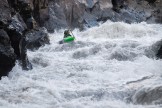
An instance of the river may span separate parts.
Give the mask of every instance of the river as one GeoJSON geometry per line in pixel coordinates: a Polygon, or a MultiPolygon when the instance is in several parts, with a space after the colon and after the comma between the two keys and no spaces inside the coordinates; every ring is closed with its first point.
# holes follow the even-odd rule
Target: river
{"type": "Polygon", "coordinates": [[[121,22],[115,22],[107,21],[107,22],[96,27],[90,28],[81,32],[77,29],[72,32],[76,38],[75,42],[59,45],[57,42],[63,38],[63,30],[59,30],[52,34],[50,34],[50,45],[47,45],[35,51],[28,51],[29,59],[33,65],[33,70],[29,71],[23,71],[17,63],[10,73],[8,77],[3,77],[0,83],[0,108],[161,108],[161,105],[139,105],[133,103],[132,95],[139,89],[145,85],[153,86],[156,83],[161,84],[162,66],[162,61],[155,57],[155,49],[152,48],[154,44],[162,39],[162,25],[156,24],[148,24],[144,22],[136,24],[128,24],[121,22]],[[141,81],[144,77],[145,79],[141,81]]]}

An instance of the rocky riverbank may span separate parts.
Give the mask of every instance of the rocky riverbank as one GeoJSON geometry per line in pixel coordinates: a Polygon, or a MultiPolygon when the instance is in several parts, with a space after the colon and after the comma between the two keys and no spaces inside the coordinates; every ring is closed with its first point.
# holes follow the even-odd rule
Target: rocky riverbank
{"type": "Polygon", "coordinates": [[[49,32],[54,32],[55,29],[65,28],[69,28],[73,29],[74,28],[78,28],[82,30],[87,27],[97,26],[99,22],[104,22],[108,20],[115,21],[123,21],[129,23],[141,22],[144,21],[150,23],[162,23],[162,1],[156,0],[105,0],[56,0],[49,0],[49,19],[45,24],[45,25],[49,32]]]}
{"type": "Polygon", "coordinates": [[[8,72],[12,69],[15,64],[16,60],[18,60],[24,70],[28,70],[33,68],[31,64],[28,60],[27,52],[27,48],[32,49],[37,48],[45,44],[49,43],[48,34],[45,28],[42,28],[45,21],[48,20],[49,15],[48,12],[48,1],[44,0],[2,0],[0,4],[0,55],[0,61],[1,59],[0,68],[0,76],[4,76],[8,74],[8,72]]]}

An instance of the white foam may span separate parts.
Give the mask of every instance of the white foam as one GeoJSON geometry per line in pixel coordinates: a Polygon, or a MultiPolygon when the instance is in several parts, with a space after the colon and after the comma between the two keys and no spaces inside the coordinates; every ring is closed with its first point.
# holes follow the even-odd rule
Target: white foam
{"type": "MultiPolygon", "coordinates": [[[[28,71],[23,71],[20,66],[16,65],[8,77],[4,77],[0,82],[0,106],[3,108],[73,108],[150,108],[148,107],[155,108],[160,107],[155,105],[151,106],[134,105],[126,103],[127,99],[132,92],[140,87],[143,83],[136,84],[139,85],[134,87],[130,85],[126,87],[126,83],[129,82],[138,80],[146,76],[154,76],[155,79],[161,75],[162,65],[161,67],[162,61],[160,60],[156,60],[148,57],[145,51],[149,49],[155,42],[161,39],[162,35],[162,26],[157,24],[151,25],[145,23],[135,24],[128,24],[121,22],[116,22],[116,23],[108,21],[98,27],[94,27],[82,32],[76,30],[72,31],[76,38],[76,42],[60,45],[57,42],[63,38],[63,30],[59,30],[53,34],[50,34],[51,45],[47,45],[34,52],[28,51],[29,60],[32,62],[34,70],[28,71]]],[[[144,83],[148,84],[149,81],[144,83]]]]}

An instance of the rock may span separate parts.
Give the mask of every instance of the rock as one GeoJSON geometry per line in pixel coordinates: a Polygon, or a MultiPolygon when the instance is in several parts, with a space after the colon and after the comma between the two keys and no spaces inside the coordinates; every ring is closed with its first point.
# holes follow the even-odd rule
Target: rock
{"type": "Polygon", "coordinates": [[[152,58],[156,57],[162,59],[162,40],[161,40],[159,41],[158,41],[151,46],[147,52],[147,56],[152,58]]]}
{"type": "Polygon", "coordinates": [[[24,70],[28,70],[32,69],[32,65],[31,64],[28,60],[28,57],[26,53],[27,53],[26,44],[26,40],[25,33],[27,29],[27,27],[24,21],[20,15],[21,14],[15,14],[12,18],[10,25],[8,26],[8,30],[7,30],[10,37],[12,47],[14,48],[14,51],[17,56],[17,59],[19,59],[21,66],[22,64],[22,69],[24,70]]]}
{"type": "Polygon", "coordinates": [[[136,104],[149,104],[147,105],[152,104],[162,104],[162,86],[157,86],[155,87],[146,87],[141,89],[137,91],[136,92],[132,98],[133,103],[136,104]]]}
{"type": "Polygon", "coordinates": [[[35,20],[31,14],[31,17],[27,19],[26,24],[28,29],[33,29],[37,28],[37,24],[35,20]]]}
{"type": "Polygon", "coordinates": [[[11,41],[11,44],[14,49],[14,51],[18,58],[20,58],[20,51],[19,47],[20,41],[23,36],[23,32],[27,29],[27,27],[25,23],[20,15],[21,14],[15,14],[12,18],[12,20],[9,26],[8,25],[8,30],[7,31],[11,41]]]}
{"type": "Polygon", "coordinates": [[[68,27],[68,26],[64,12],[63,8],[59,8],[61,7],[57,4],[57,1],[56,3],[52,1],[50,2],[49,11],[50,14],[49,15],[49,19],[45,24],[46,29],[47,27],[48,32],[54,32],[55,29],[61,29],[63,27],[64,28],[68,27]]]}
{"type": "Polygon", "coordinates": [[[27,48],[31,50],[38,49],[40,47],[46,45],[44,44],[49,44],[50,42],[48,34],[46,29],[44,28],[37,28],[39,29],[32,30],[26,33],[27,41],[27,48]]]}
{"type": "MultiPolygon", "coordinates": [[[[49,19],[45,24],[45,26],[49,32],[53,32],[56,29],[66,28],[71,29],[78,28],[81,30],[82,30],[86,27],[90,27],[98,25],[98,21],[101,20],[102,20],[102,15],[106,15],[103,13],[106,13],[105,8],[106,6],[111,7],[111,2],[104,0],[73,0],[65,1],[67,0],[64,0],[60,1],[49,1],[49,9],[51,14],[50,15],[49,19]]],[[[105,17],[107,16],[103,16],[105,17]]],[[[103,18],[105,19],[107,18],[103,18]]]]}
{"type": "Polygon", "coordinates": [[[13,67],[15,64],[16,58],[16,54],[15,56],[14,51],[11,45],[9,36],[8,35],[5,30],[6,30],[7,27],[11,20],[11,15],[10,8],[8,4],[7,0],[2,0],[0,3],[0,62],[1,60],[0,65],[0,79],[2,76],[6,76],[7,75],[9,71],[11,71],[13,67]]]}
{"type": "Polygon", "coordinates": [[[45,20],[46,22],[49,18],[49,14],[48,10],[49,12],[48,7],[48,0],[33,0],[33,14],[35,15],[33,15],[36,21],[38,22],[39,26],[42,26],[40,27],[44,26],[45,20]]]}
{"type": "Polygon", "coordinates": [[[156,53],[156,57],[160,58],[161,60],[162,58],[162,40],[158,42],[157,43],[157,48],[156,46],[157,50],[156,48],[157,51],[154,53],[156,53]]]}
{"type": "Polygon", "coordinates": [[[122,21],[128,23],[140,22],[145,21],[149,23],[162,23],[162,1],[156,0],[105,0],[68,0],[70,1],[64,0],[59,1],[55,0],[50,0],[49,2],[49,6],[50,14],[49,19],[46,23],[45,21],[45,26],[49,32],[54,32],[55,29],[68,28],[72,29],[74,28],[78,28],[81,30],[88,27],[97,26],[100,21],[104,22],[108,20],[115,21],[122,21]],[[155,4],[156,5],[151,5],[151,4],[155,4]]]}
{"type": "Polygon", "coordinates": [[[18,2],[17,3],[19,10],[19,12],[25,23],[27,20],[27,19],[31,17],[32,16],[33,8],[31,2],[30,1],[32,0],[17,0],[18,2]]]}
{"type": "Polygon", "coordinates": [[[23,70],[31,70],[33,68],[31,63],[29,62],[27,54],[27,47],[26,49],[27,45],[27,41],[25,36],[21,38],[19,46],[21,56],[20,57],[20,63],[22,67],[23,70]]]}
{"type": "Polygon", "coordinates": [[[10,44],[10,40],[6,32],[2,29],[0,29],[0,61],[1,59],[0,66],[0,79],[2,76],[6,76],[7,75],[10,70],[11,72],[11,70],[15,64],[16,58],[16,56],[13,49],[10,44]]]}
{"type": "MultiPolygon", "coordinates": [[[[24,70],[28,70],[33,68],[31,64],[28,60],[27,53],[27,48],[26,50],[27,44],[26,36],[25,34],[30,32],[34,34],[35,38],[31,37],[33,39],[28,39],[30,40],[35,39],[40,41],[37,42],[41,45],[39,46],[46,44],[44,43],[49,43],[48,35],[46,31],[42,29],[35,30],[40,26],[43,26],[45,21],[48,20],[49,15],[48,10],[48,0],[2,0],[0,4],[0,12],[1,10],[0,17],[0,57],[3,62],[6,58],[6,63],[2,64],[0,62],[0,72],[5,72],[4,76],[8,74],[5,74],[10,71],[14,65],[16,59],[18,59],[24,70]],[[31,29],[36,29],[34,30],[31,29]],[[10,63],[7,62],[9,61],[10,63]]],[[[29,45],[35,45],[31,43],[34,41],[30,41],[29,45]]],[[[36,44],[36,48],[38,48],[39,44],[36,44]]],[[[35,46],[31,47],[34,48],[35,46]]]]}
{"type": "Polygon", "coordinates": [[[8,4],[7,0],[3,0],[2,2],[1,0],[0,7],[0,26],[1,28],[8,24],[8,23],[11,19],[11,15],[10,8],[8,4]]]}
{"type": "Polygon", "coordinates": [[[156,0],[145,0],[149,2],[147,3],[156,3],[154,2],[158,0],[156,0]]]}
{"type": "Polygon", "coordinates": [[[124,3],[125,0],[111,0],[113,6],[113,10],[117,12],[119,12],[122,7],[123,9],[124,3]]]}

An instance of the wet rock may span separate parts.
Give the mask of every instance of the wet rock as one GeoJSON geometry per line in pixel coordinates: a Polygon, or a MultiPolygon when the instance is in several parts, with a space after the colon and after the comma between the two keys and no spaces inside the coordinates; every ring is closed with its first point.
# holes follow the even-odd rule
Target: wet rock
{"type": "Polygon", "coordinates": [[[154,22],[162,23],[162,1],[156,0],[105,0],[68,0],[70,1],[64,0],[60,1],[54,0],[50,0],[49,3],[50,16],[48,21],[45,24],[45,26],[49,32],[54,32],[55,29],[65,28],[69,28],[73,29],[74,28],[78,28],[81,30],[85,29],[84,28],[96,26],[100,21],[104,22],[108,20],[115,21],[122,21],[128,23],[140,22],[145,21],[149,23],[156,23],[154,22]],[[156,5],[151,5],[151,4],[155,4],[156,5]]]}
{"type": "Polygon", "coordinates": [[[22,67],[23,70],[31,70],[33,68],[31,63],[29,62],[27,54],[27,47],[26,49],[27,45],[27,41],[25,36],[23,36],[20,41],[19,47],[20,51],[20,55],[21,53],[20,58],[20,63],[22,67]]]}
{"type": "MultiPolygon", "coordinates": [[[[157,57],[162,59],[162,45],[158,47],[158,50],[156,54],[157,57]]],[[[161,42],[160,44],[162,44],[161,42]]]]}
{"type": "Polygon", "coordinates": [[[157,86],[155,87],[146,87],[141,89],[136,92],[132,98],[133,103],[136,104],[162,104],[162,86],[157,86]]]}
{"type": "Polygon", "coordinates": [[[2,76],[6,76],[7,75],[10,70],[11,72],[11,70],[15,64],[16,58],[16,54],[15,56],[14,51],[11,45],[9,36],[8,35],[5,30],[7,29],[7,27],[11,20],[11,15],[10,8],[8,4],[7,0],[2,0],[0,3],[0,62],[1,60],[0,65],[0,79],[2,76]]]}
{"type": "Polygon", "coordinates": [[[0,7],[0,28],[4,28],[8,23],[11,19],[11,15],[10,8],[8,4],[7,0],[3,0],[2,2],[1,0],[0,7]]]}
{"type": "Polygon", "coordinates": [[[8,0],[9,3],[11,7],[16,14],[18,12],[21,16],[26,24],[28,25],[27,22],[28,24],[27,20],[30,20],[28,19],[33,17],[36,21],[39,27],[40,26],[44,26],[44,23],[47,19],[48,21],[49,16],[48,7],[48,0],[8,0]]]}
{"type": "Polygon", "coordinates": [[[89,12],[92,12],[93,9],[95,9],[95,4],[97,3],[92,0],[86,0],[88,1],[82,0],[84,1],[71,0],[69,1],[64,0],[60,1],[54,1],[56,2],[50,1],[49,4],[50,10],[51,16],[50,14],[49,22],[46,22],[45,26],[46,26],[49,32],[54,31],[54,29],[61,28],[71,28],[69,29],[77,28],[84,29],[84,26],[92,27],[92,26],[96,25],[97,20],[96,13],[93,13],[96,15],[93,15],[89,12]]]}
{"type": "Polygon", "coordinates": [[[26,22],[27,28],[31,30],[32,29],[33,29],[37,28],[37,24],[35,20],[31,14],[30,18],[28,18],[26,22]]]}
{"type": "Polygon", "coordinates": [[[119,10],[122,9],[124,5],[124,1],[126,0],[111,0],[113,7],[112,9],[117,12],[121,11],[119,10]]]}
{"type": "MultiPolygon", "coordinates": [[[[4,69],[7,72],[9,72],[12,68],[15,62],[15,59],[18,59],[23,69],[27,70],[32,69],[32,66],[28,59],[27,54],[27,48],[26,50],[27,41],[25,36],[27,36],[25,34],[31,30],[34,29],[38,28],[39,26],[43,26],[45,21],[48,20],[48,14],[49,16],[48,9],[48,0],[2,0],[0,4],[0,29],[4,30],[2,31],[0,31],[1,35],[0,46],[1,50],[0,54],[2,58],[3,59],[0,60],[5,61],[6,58],[6,62],[10,60],[11,63],[4,63],[3,67],[2,65],[0,71],[4,69]],[[9,56],[14,55],[15,58],[13,59],[9,56]],[[9,36],[8,37],[8,38],[5,37],[9,36]]],[[[43,41],[45,44],[45,36],[42,36],[43,35],[47,34],[44,30],[40,29],[39,30],[35,30],[35,38],[38,36],[39,40],[39,44],[40,42],[42,46],[43,41]],[[41,40],[40,37],[41,35],[42,37],[41,36],[41,40]]],[[[46,42],[49,43],[49,42],[50,41],[46,42]]],[[[31,44],[30,42],[29,46],[31,44]]],[[[33,31],[30,31],[33,32],[34,30],[33,31]]]]}
{"type": "Polygon", "coordinates": [[[148,53],[150,53],[148,54],[153,56],[151,57],[156,57],[162,59],[162,40],[158,41],[150,47],[150,49],[148,53]]]}
{"type": "Polygon", "coordinates": [[[49,14],[48,10],[49,12],[48,7],[48,0],[32,0],[33,2],[33,15],[36,21],[38,22],[39,26],[42,26],[40,27],[44,26],[45,20],[46,22],[49,18],[49,14]]]}
{"type": "Polygon", "coordinates": [[[16,56],[13,49],[10,44],[10,40],[6,32],[2,29],[0,29],[0,62],[1,60],[0,65],[0,77],[5,76],[7,75],[10,70],[11,72],[11,70],[15,64],[16,58],[16,56]]]}
{"type": "Polygon", "coordinates": [[[7,31],[11,41],[11,44],[14,49],[14,51],[18,58],[20,58],[20,51],[19,47],[20,41],[23,36],[23,32],[27,29],[27,27],[25,23],[20,15],[21,14],[15,14],[12,18],[10,25],[8,26],[8,30],[7,31]]]}
{"type": "Polygon", "coordinates": [[[145,0],[148,1],[150,3],[154,3],[158,0],[145,0]]]}
{"type": "Polygon", "coordinates": [[[44,28],[37,28],[39,29],[32,30],[26,33],[27,41],[27,48],[31,50],[38,49],[40,47],[46,45],[44,44],[49,44],[50,42],[48,34],[46,29],[44,28]]]}
{"type": "Polygon", "coordinates": [[[61,29],[63,26],[64,28],[68,27],[67,24],[66,19],[63,8],[59,8],[61,7],[56,3],[51,1],[50,4],[51,7],[52,5],[52,8],[49,8],[49,14],[50,12],[49,16],[49,20],[45,23],[45,26],[48,30],[48,32],[54,32],[54,29],[61,29]]]}
{"type": "Polygon", "coordinates": [[[17,3],[19,10],[18,11],[23,19],[24,21],[25,23],[29,17],[30,18],[32,14],[31,13],[33,12],[33,8],[31,2],[30,1],[32,0],[17,0],[18,2],[17,3]]]}
{"type": "Polygon", "coordinates": [[[14,49],[15,54],[17,55],[17,59],[18,59],[21,65],[23,70],[28,70],[32,69],[31,63],[30,63],[28,59],[26,46],[27,44],[26,40],[25,33],[27,29],[27,27],[24,21],[20,15],[21,14],[15,14],[12,18],[11,22],[7,29],[9,36],[10,36],[11,44],[14,49]]]}

